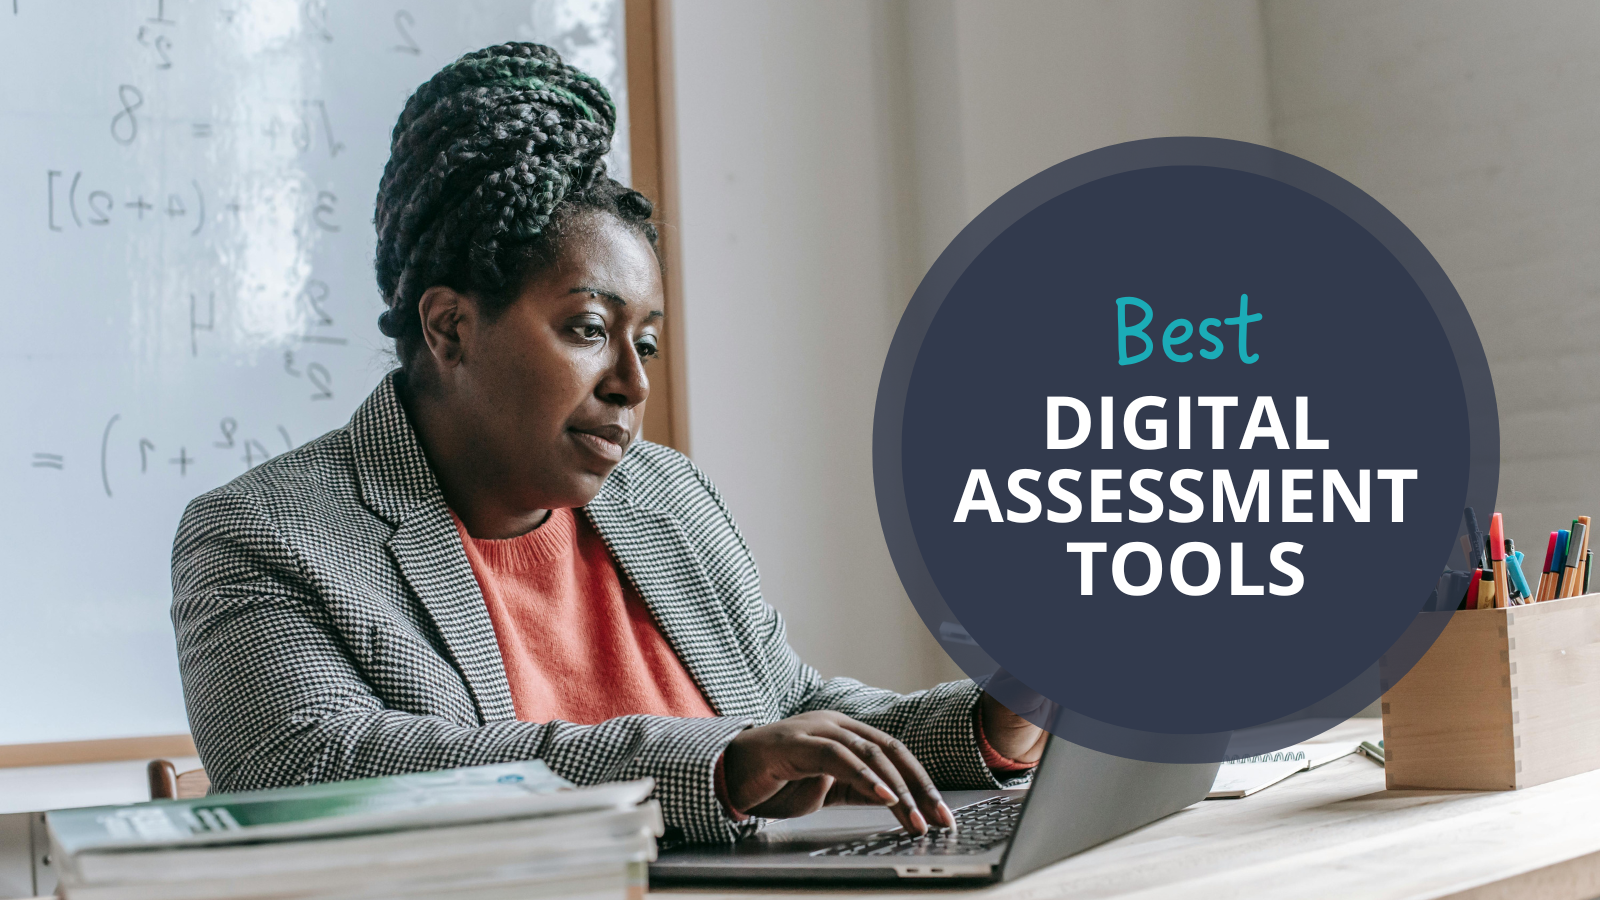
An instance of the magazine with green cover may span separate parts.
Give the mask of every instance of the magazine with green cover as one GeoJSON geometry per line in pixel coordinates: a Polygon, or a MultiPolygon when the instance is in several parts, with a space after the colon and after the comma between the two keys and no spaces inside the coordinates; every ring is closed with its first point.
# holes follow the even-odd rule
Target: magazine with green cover
{"type": "Polygon", "coordinates": [[[537,760],[176,800],[52,811],[46,816],[53,843],[64,856],[93,851],[147,850],[162,847],[282,840],[375,831],[398,830],[634,805],[642,801],[654,786],[648,779],[578,789],[537,760]]]}

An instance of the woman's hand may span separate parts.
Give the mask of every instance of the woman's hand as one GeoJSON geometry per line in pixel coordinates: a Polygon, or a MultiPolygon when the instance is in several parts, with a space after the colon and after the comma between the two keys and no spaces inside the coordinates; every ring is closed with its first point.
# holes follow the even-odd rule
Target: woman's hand
{"type": "Polygon", "coordinates": [[[732,806],[739,811],[763,817],[784,818],[805,815],[827,805],[849,803],[888,806],[909,833],[927,833],[929,822],[954,828],[954,817],[922,766],[901,742],[881,731],[836,711],[807,712],[739,733],[723,752],[724,777],[732,806]]]}
{"type": "Polygon", "coordinates": [[[1035,763],[1041,758],[1049,735],[1041,728],[1007,708],[985,692],[979,702],[979,714],[984,736],[992,748],[1002,756],[1020,763],[1035,763]]]}

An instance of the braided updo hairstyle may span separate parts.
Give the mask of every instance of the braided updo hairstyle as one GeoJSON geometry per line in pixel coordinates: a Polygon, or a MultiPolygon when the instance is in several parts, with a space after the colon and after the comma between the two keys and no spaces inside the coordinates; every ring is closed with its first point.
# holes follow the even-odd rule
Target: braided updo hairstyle
{"type": "Polygon", "coordinates": [[[390,154],[376,197],[376,276],[388,309],[378,317],[381,332],[396,340],[396,354],[406,368],[423,341],[417,301],[430,286],[443,285],[474,297],[491,317],[514,301],[522,283],[556,261],[563,232],[583,210],[609,213],[657,246],[651,201],[607,176],[603,157],[609,150],[617,113],[608,93],[596,79],[564,63],[554,49],[534,43],[506,43],[470,53],[443,68],[410,97],[393,131],[390,154]]]}

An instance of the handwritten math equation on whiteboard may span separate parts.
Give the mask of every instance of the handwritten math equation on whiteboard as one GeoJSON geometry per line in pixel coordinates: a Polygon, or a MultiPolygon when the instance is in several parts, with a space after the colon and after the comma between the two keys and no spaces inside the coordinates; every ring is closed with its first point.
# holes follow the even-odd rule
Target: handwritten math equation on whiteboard
{"type": "Polygon", "coordinates": [[[383,307],[373,278],[373,203],[395,121],[412,90],[463,53],[512,39],[547,42],[607,85],[622,112],[609,170],[629,180],[623,0],[0,0],[0,201],[8,216],[0,263],[8,274],[7,319],[13,338],[0,346],[0,538],[0,560],[13,575],[0,591],[0,615],[26,639],[18,654],[0,655],[0,681],[19,684],[68,655],[96,664],[66,672],[50,695],[0,699],[0,745],[186,731],[167,615],[171,540],[187,501],[343,425],[395,361],[375,322],[383,307]]]}

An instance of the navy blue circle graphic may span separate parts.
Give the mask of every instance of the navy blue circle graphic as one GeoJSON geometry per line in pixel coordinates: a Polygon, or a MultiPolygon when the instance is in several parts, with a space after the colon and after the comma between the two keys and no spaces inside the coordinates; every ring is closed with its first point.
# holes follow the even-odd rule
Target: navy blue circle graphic
{"type": "Polygon", "coordinates": [[[1409,669],[1438,635],[1459,597],[1439,597],[1440,576],[1458,550],[1463,507],[1492,510],[1498,475],[1498,415],[1483,349],[1454,287],[1414,234],[1361,190],[1307,161],[1253,144],[1177,137],[1115,145],[1059,164],[1006,194],[963,231],[928,272],[898,328],[879,389],[873,457],[880,513],[894,562],[919,613],[951,656],[1003,703],[1062,737],[1108,753],[1163,762],[1202,762],[1264,753],[1309,737],[1365,706],[1409,669]]]}

